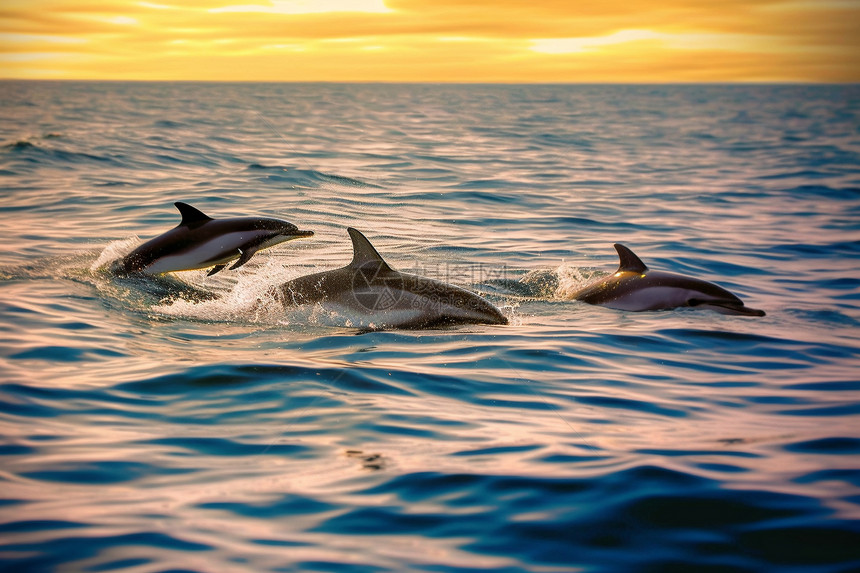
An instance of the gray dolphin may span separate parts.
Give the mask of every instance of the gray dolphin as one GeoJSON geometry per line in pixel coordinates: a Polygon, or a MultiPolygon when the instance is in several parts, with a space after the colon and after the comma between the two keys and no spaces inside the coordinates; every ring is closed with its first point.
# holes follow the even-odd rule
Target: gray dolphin
{"type": "Polygon", "coordinates": [[[573,295],[575,300],[620,310],[639,311],[661,310],[682,307],[708,308],[724,314],[733,314],[751,316],[765,316],[765,311],[746,307],[738,297],[718,285],[702,280],[677,274],[649,270],[647,266],[628,248],[620,244],[614,244],[620,259],[619,268],[614,274],[584,288],[573,295]]]}
{"type": "Polygon", "coordinates": [[[354,228],[348,228],[354,251],[353,259],[347,266],[334,270],[317,273],[293,279],[273,289],[272,294],[287,307],[318,304],[327,310],[338,312],[355,319],[356,326],[369,329],[403,328],[416,329],[459,324],[507,324],[507,319],[497,308],[476,294],[468,290],[428,278],[396,271],[387,264],[364,235],[354,228]]]}
{"type": "Polygon", "coordinates": [[[113,263],[112,270],[121,274],[142,273],[154,275],[173,271],[191,270],[215,267],[207,274],[212,275],[220,271],[232,260],[239,259],[230,269],[235,269],[245,264],[259,250],[296,238],[312,236],[313,231],[302,231],[289,222],[277,219],[245,217],[241,218],[213,219],[190,205],[176,201],[176,206],[182,217],[180,225],[146,242],[121,259],[113,263]]]}

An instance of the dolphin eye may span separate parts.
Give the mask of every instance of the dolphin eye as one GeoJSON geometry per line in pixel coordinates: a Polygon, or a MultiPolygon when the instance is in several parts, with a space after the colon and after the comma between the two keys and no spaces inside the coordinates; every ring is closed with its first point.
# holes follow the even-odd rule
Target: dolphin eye
{"type": "Polygon", "coordinates": [[[699,299],[692,298],[687,301],[687,305],[691,307],[695,307],[700,305],[704,303],[705,302],[699,299]]]}

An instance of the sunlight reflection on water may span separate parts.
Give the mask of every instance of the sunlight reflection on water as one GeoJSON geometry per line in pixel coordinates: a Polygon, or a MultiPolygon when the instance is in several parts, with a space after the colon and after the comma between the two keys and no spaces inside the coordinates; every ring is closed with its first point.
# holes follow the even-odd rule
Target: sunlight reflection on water
{"type": "Polygon", "coordinates": [[[860,565],[857,498],[858,304],[857,87],[847,86],[417,86],[103,84],[3,82],[0,172],[6,191],[0,209],[0,430],[5,485],[0,507],[3,562],[11,568],[309,570],[665,570],[669,568],[792,571],[799,565],[844,572],[860,565]],[[479,290],[508,315],[511,325],[364,333],[315,309],[289,313],[266,299],[266,289],[296,276],[342,266],[351,259],[347,225],[363,230],[392,267],[479,290]],[[236,271],[179,273],[166,283],[122,281],[106,272],[104,264],[178,223],[177,199],[217,216],[255,215],[281,217],[316,232],[314,239],[270,248],[236,271]],[[759,320],[686,310],[651,313],[617,311],[568,300],[574,290],[617,269],[616,241],[630,245],[651,267],[715,281],[769,314],[759,320]],[[217,293],[217,301],[172,296],[180,286],[217,293]]]}

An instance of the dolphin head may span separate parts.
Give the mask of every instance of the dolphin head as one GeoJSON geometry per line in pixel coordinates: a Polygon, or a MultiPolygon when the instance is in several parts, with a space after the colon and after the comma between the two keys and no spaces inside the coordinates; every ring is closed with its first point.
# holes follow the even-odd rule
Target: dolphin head
{"type": "Polygon", "coordinates": [[[697,278],[666,272],[645,270],[641,273],[633,273],[625,271],[618,272],[609,279],[609,285],[614,285],[613,289],[606,289],[607,295],[615,291],[616,300],[605,305],[626,310],[656,310],[686,307],[711,310],[724,314],[752,316],[765,316],[764,311],[747,307],[739,297],[719,285],[697,278]]]}
{"type": "Polygon", "coordinates": [[[693,292],[687,302],[687,306],[692,307],[710,309],[722,314],[733,315],[755,316],[760,317],[766,315],[765,311],[748,307],[738,297],[726,290],[718,286],[711,283],[704,283],[712,288],[706,290],[704,289],[693,292]]]}
{"type": "Polygon", "coordinates": [[[420,304],[426,306],[425,315],[432,323],[440,325],[453,324],[479,324],[502,325],[508,324],[508,319],[498,308],[472,291],[451,285],[425,279],[424,283],[416,289],[423,294],[420,304]]]}
{"type": "Polygon", "coordinates": [[[625,283],[624,288],[629,303],[636,301],[647,306],[651,310],[688,307],[712,310],[722,314],[753,316],[766,316],[764,311],[747,307],[739,297],[719,285],[700,279],[672,273],[647,270],[638,276],[631,273],[617,273],[616,276],[621,275],[620,281],[625,283]]]}
{"type": "Polygon", "coordinates": [[[476,294],[469,292],[470,297],[459,306],[456,313],[452,312],[452,315],[461,314],[455,318],[455,322],[465,322],[478,324],[507,325],[509,321],[505,315],[496,307],[476,294]]]}
{"type": "Polygon", "coordinates": [[[301,230],[295,225],[284,220],[269,218],[256,218],[250,220],[253,229],[261,231],[267,231],[271,232],[273,238],[277,237],[281,239],[276,242],[282,242],[294,239],[313,236],[315,232],[307,230],[301,230]]]}

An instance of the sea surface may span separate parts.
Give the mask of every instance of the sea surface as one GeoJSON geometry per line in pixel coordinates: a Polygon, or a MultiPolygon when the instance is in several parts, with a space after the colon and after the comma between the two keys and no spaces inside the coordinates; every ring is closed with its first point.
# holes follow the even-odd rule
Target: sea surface
{"type": "Polygon", "coordinates": [[[33,82],[3,81],[0,85],[0,568],[4,571],[588,572],[649,571],[847,572],[860,570],[860,85],[555,86],[33,82]],[[353,327],[353,318],[310,308],[286,311],[267,297],[268,288],[300,275],[343,266],[350,260],[349,225],[363,231],[392,267],[475,289],[503,310],[510,325],[370,332],[353,327]],[[283,218],[317,235],[264,250],[238,270],[181,272],[160,281],[124,280],[109,273],[108,263],[179,222],[174,201],[188,202],[214,217],[263,216],[283,218]],[[651,267],[718,282],[767,317],[726,316],[705,310],[623,312],[571,300],[573,291],[616,270],[615,241],[629,246],[651,267]]]}

